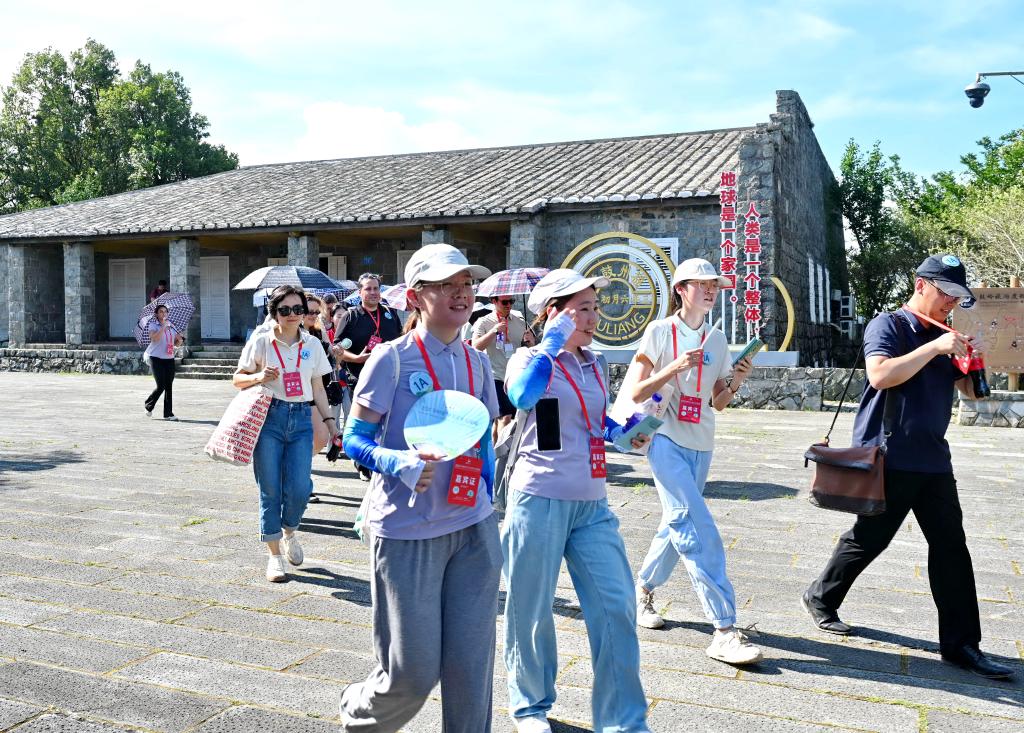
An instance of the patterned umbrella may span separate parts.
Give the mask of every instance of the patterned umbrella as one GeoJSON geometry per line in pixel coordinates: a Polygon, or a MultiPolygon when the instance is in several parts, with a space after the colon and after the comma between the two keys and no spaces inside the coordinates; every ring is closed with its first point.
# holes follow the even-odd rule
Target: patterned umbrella
{"type": "Polygon", "coordinates": [[[155,312],[158,305],[165,305],[168,309],[168,318],[178,333],[184,334],[195,310],[191,297],[184,293],[172,293],[168,292],[161,295],[143,308],[137,320],[137,324],[134,330],[134,335],[141,348],[146,348],[150,344],[149,322],[155,318],[155,312]]]}
{"type": "MultiPolygon", "coordinates": [[[[360,304],[361,300],[359,292],[355,292],[347,297],[342,302],[348,306],[356,306],[360,304]]],[[[382,296],[396,286],[380,285],[380,291],[382,296]]],[[[397,307],[388,302],[387,299],[382,297],[385,302],[392,307],[397,307]]],[[[404,300],[404,290],[403,292],[403,302],[404,300]]],[[[402,285],[403,289],[406,286],[402,285]]]]}
{"type": "Polygon", "coordinates": [[[540,279],[550,271],[545,268],[518,268],[498,272],[485,279],[479,286],[476,292],[478,297],[494,297],[518,295],[526,295],[530,293],[540,279]]]}
{"type": "Polygon", "coordinates": [[[348,280],[339,280],[338,283],[341,287],[337,288],[315,288],[307,289],[307,292],[322,298],[329,294],[333,294],[340,300],[342,300],[354,292],[358,290],[358,285],[354,281],[348,280]]]}
{"type": "Polygon", "coordinates": [[[386,293],[382,297],[382,301],[389,306],[396,309],[404,311],[409,310],[406,298],[407,286],[404,282],[388,288],[386,293]]]}
{"type": "Polygon", "coordinates": [[[290,285],[308,290],[316,289],[341,290],[345,289],[340,282],[332,279],[315,268],[283,265],[260,268],[252,272],[240,281],[233,289],[238,290],[252,290],[268,288],[275,288],[282,285],[290,285]]]}

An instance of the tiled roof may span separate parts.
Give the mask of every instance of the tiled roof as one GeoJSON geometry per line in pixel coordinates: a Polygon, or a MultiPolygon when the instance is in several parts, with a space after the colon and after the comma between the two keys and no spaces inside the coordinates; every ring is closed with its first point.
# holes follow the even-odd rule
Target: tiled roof
{"type": "Polygon", "coordinates": [[[740,140],[750,128],[733,129],[625,138],[253,166],[203,177],[66,205],[28,211],[0,217],[0,240],[89,238],[148,233],[173,233],[275,227],[303,228],[340,223],[533,213],[553,204],[679,199],[713,195],[721,171],[737,165],[740,140]]]}

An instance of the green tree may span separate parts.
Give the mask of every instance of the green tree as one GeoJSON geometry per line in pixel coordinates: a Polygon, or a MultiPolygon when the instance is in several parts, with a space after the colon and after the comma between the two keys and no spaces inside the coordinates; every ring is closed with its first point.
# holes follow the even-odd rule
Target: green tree
{"type": "Polygon", "coordinates": [[[1004,188],[990,188],[983,194],[976,195],[949,215],[955,229],[966,234],[946,235],[947,249],[954,251],[962,258],[974,277],[992,286],[1009,287],[1011,275],[1024,279],[1024,186],[1017,185],[1004,188]]]}
{"type": "Polygon", "coordinates": [[[851,139],[845,150],[841,165],[842,181],[840,185],[842,211],[856,242],[846,248],[851,290],[855,294],[860,314],[869,317],[881,311],[895,307],[906,299],[912,291],[914,269],[927,254],[927,249],[915,235],[915,231],[902,212],[902,206],[920,196],[920,185],[912,174],[902,170],[898,156],[884,156],[877,141],[867,153],[851,139]]]}
{"type": "Polygon", "coordinates": [[[10,85],[2,90],[3,107],[0,111],[0,213],[75,201],[237,168],[237,156],[207,142],[209,123],[206,117],[192,112],[190,93],[181,76],[175,72],[155,73],[146,64],[138,63],[127,78],[121,78],[113,52],[91,38],[84,47],[71,53],[67,59],[53,49],[27,54],[10,85]]]}

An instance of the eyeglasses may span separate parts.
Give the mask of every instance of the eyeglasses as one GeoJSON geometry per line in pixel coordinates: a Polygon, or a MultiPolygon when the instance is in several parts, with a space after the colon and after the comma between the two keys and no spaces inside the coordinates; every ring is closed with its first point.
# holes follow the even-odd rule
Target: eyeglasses
{"type": "Polygon", "coordinates": [[[293,306],[278,306],[277,310],[277,314],[285,317],[292,315],[303,316],[306,312],[306,308],[301,305],[297,305],[293,306]]]}
{"type": "Polygon", "coordinates": [[[702,289],[707,291],[714,290],[719,290],[721,287],[717,280],[691,280],[686,282],[689,284],[693,284],[702,289]]]}
{"type": "Polygon", "coordinates": [[[438,288],[444,297],[451,297],[467,291],[472,292],[473,281],[465,281],[456,283],[451,282],[431,283],[424,283],[420,286],[424,288],[430,287],[434,287],[438,288]]]}
{"type": "Polygon", "coordinates": [[[938,291],[941,296],[949,300],[961,300],[960,296],[951,295],[947,293],[934,282],[931,280],[924,280],[929,284],[938,291]]]}

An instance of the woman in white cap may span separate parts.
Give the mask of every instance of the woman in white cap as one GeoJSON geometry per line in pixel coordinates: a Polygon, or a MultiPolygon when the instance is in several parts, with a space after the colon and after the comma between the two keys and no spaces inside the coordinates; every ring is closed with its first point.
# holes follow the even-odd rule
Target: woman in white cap
{"type": "Polygon", "coordinates": [[[351,685],[342,693],[340,715],[343,731],[397,732],[417,713],[439,680],[441,685],[443,729],[447,733],[484,733],[491,730],[492,692],[496,610],[501,561],[497,522],[489,496],[493,486],[493,452],[489,429],[468,456],[479,459],[477,475],[487,486],[469,506],[457,495],[466,465],[454,469],[453,461],[437,462],[439,456],[409,451],[402,432],[407,414],[422,394],[436,389],[460,390],[478,397],[487,407],[493,420],[498,411],[492,372],[487,357],[459,340],[460,329],[468,320],[474,300],[473,281],[490,275],[486,268],[469,265],[463,253],[447,243],[420,247],[404,270],[414,325],[403,337],[377,345],[362,369],[342,441],[347,455],[373,470],[368,516],[372,538],[372,573],[373,635],[377,665],[364,682],[351,685]],[[420,493],[410,506],[410,489],[420,493]]]}
{"type": "Polygon", "coordinates": [[[733,370],[725,334],[705,322],[723,285],[730,283],[707,261],[696,257],[682,262],[675,270],[672,284],[676,313],[648,325],[634,357],[641,367],[630,398],[639,404],[659,392],[669,404],[665,419],[652,441],[647,455],[663,509],[662,520],[636,579],[637,621],[643,627],[657,629],[665,623],[654,607],[653,590],[667,581],[681,556],[706,615],[716,629],[707,656],[731,664],[750,664],[762,659],[761,651],[734,627],[736,619],[735,592],[727,577],[724,544],[702,496],[712,457],[715,424],[714,410],[723,411],[752,370],[751,360],[745,357],[733,370]]]}
{"type": "MultiPolygon", "coordinates": [[[[599,321],[597,289],[609,285],[607,278],[585,278],[573,270],[558,269],[541,278],[529,298],[529,309],[539,314],[537,324],[545,328],[539,345],[519,349],[507,364],[505,387],[514,406],[528,411],[518,455],[508,488],[509,498],[501,535],[507,591],[505,610],[505,661],[508,674],[509,710],[519,732],[550,733],[547,715],[556,698],[557,649],[552,605],[561,563],[565,558],[586,621],[594,672],[592,704],[595,731],[645,732],[647,703],[639,676],[639,648],[636,632],[632,577],[617,519],[608,506],[606,495],[605,442],[621,435],[622,428],[606,417],[607,376],[596,354],[588,349],[599,321]]],[[[640,448],[647,438],[633,443],[640,448]]]]}

